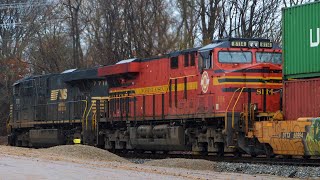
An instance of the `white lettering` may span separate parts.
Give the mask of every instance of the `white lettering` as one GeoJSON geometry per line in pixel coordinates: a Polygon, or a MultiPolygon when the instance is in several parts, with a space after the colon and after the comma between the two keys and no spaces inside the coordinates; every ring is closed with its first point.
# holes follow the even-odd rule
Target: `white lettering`
{"type": "Polygon", "coordinates": [[[316,37],[317,41],[315,42],[313,42],[313,32],[311,28],[310,30],[310,47],[315,47],[319,46],[320,42],[320,28],[317,28],[317,35],[316,33],[317,39],[316,37]]]}

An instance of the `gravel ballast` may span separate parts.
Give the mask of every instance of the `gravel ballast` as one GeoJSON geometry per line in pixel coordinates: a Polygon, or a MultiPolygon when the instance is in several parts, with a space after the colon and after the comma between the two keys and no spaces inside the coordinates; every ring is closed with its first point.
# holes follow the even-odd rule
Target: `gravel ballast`
{"type": "Polygon", "coordinates": [[[176,158],[172,159],[166,159],[149,161],[142,164],[152,166],[168,167],[183,168],[195,170],[210,170],[214,171],[216,166],[216,163],[210,161],[198,159],[189,159],[176,158]]]}
{"type": "Polygon", "coordinates": [[[249,174],[264,174],[280,176],[284,177],[297,178],[317,178],[317,180],[320,176],[320,167],[306,167],[279,165],[269,165],[259,164],[239,163],[235,163],[219,162],[216,167],[216,171],[221,172],[233,172],[249,174]]]}
{"type": "Polygon", "coordinates": [[[205,160],[187,159],[182,159],[177,159],[149,160],[144,162],[143,165],[154,166],[167,167],[184,168],[194,170],[207,170],[219,172],[228,172],[248,174],[255,175],[259,174],[272,175],[284,177],[295,178],[313,178],[317,179],[320,178],[320,167],[306,167],[279,165],[252,164],[248,163],[236,163],[218,162],[214,162],[205,160]]]}

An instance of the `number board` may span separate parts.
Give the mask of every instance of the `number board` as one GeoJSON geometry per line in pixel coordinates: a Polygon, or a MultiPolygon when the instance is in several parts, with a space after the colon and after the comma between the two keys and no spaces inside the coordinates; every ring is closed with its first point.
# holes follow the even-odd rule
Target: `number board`
{"type": "Polygon", "coordinates": [[[260,42],[259,45],[261,48],[272,48],[273,47],[273,43],[271,42],[260,42]]]}
{"type": "MultiPolygon", "coordinates": [[[[231,41],[230,44],[231,47],[240,47],[238,48],[245,47],[250,47],[250,46],[247,41],[242,41],[236,40],[238,41],[231,41]]],[[[273,43],[271,42],[266,42],[250,41],[251,42],[256,42],[254,48],[271,48],[273,47],[273,43]],[[260,47],[255,47],[258,46],[260,47]]]]}
{"type": "Polygon", "coordinates": [[[231,41],[231,46],[234,47],[248,47],[248,43],[245,41],[231,41]]]}

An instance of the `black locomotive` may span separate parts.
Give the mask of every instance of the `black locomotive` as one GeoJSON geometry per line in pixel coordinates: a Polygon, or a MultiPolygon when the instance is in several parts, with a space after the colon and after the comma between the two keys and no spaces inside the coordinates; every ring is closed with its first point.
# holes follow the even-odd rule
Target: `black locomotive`
{"type": "Polygon", "coordinates": [[[88,141],[94,141],[94,136],[90,134],[93,122],[92,115],[94,107],[91,96],[107,96],[107,84],[104,78],[97,77],[97,68],[85,70],[68,70],[60,74],[52,74],[27,77],[16,82],[13,86],[13,102],[11,106],[11,113],[8,128],[9,133],[8,140],[10,145],[29,147],[45,147],[63,144],[71,144],[76,139],[80,139],[84,132],[88,141]],[[82,131],[84,125],[87,125],[86,132],[82,131]]]}

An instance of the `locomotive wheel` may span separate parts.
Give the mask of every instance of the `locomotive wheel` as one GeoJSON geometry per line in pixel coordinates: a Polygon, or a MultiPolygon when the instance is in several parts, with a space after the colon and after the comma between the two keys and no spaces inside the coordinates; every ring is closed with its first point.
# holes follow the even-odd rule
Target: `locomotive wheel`
{"type": "Polygon", "coordinates": [[[128,149],[125,149],[121,150],[123,154],[127,154],[128,153],[128,149]]]}
{"type": "Polygon", "coordinates": [[[20,147],[22,146],[22,141],[20,139],[19,141],[17,137],[15,141],[15,146],[20,147]]]}
{"type": "Polygon", "coordinates": [[[115,144],[114,143],[110,143],[112,144],[112,148],[110,149],[107,150],[112,153],[116,153],[115,144]]]}
{"type": "Polygon", "coordinates": [[[142,154],[146,151],[140,149],[136,149],[135,148],[134,153],[138,154],[142,154]]]}
{"type": "Polygon", "coordinates": [[[241,152],[238,150],[237,150],[233,153],[235,158],[239,158],[242,157],[242,152],[241,152]]]}
{"type": "Polygon", "coordinates": [[[273,154],[273,149],[272,148],[269,144],[265,144],[264,147],[267,159],[268,158],[274,158],[275,156],[274,152],[273,154]]]}
{"type": "Polygon", "coordinates": [[[303,158],[307,160],[311,158],[311,156],[309,155],[304,155],[303,158]]]}
{"type": "Polygon", "coordinates": [[[275,158],[276,154],[275,156],[272,152],[272,154],[266,154],[266,157],[269,158],[275,158]]]}
{"type": "Polygon", "coordinates": [[[220,157],[224,157],[224,144],[222,143],[216,143],[216,145],[218,149],[217,156],[220,157]]]}
{"type": "Polygon", "coordinates": [[[292,159],[292,155],[283,155],[283,158],[286,159],[292,159]]]}
{"type": "Polygon", "coordinates": [[[208,152],[207,151],[204,151],[200,152],[200,155],[203,156],[207,156],[208,154],[208,152]]]}

